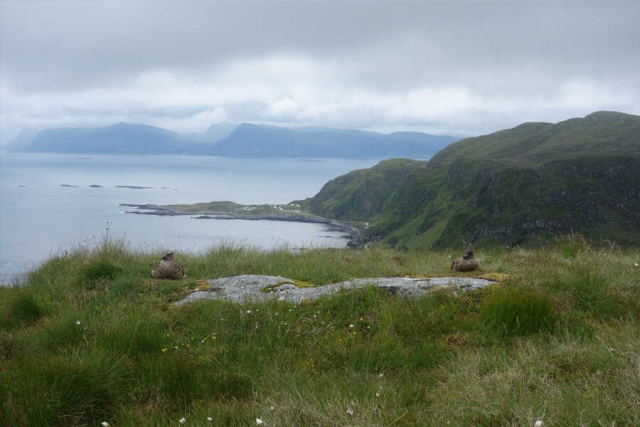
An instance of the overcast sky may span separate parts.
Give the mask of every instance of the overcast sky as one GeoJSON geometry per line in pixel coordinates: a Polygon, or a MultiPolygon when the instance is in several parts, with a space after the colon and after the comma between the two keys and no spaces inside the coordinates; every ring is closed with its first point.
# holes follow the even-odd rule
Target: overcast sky
{"type": "Polygon", "coordinates": [[[203,132],[210,124],[224,121],[362,128],[381,131],[412,130],[439,133],[477,135],[512,127],[526,121],[555,122],[605,109],[640,115],[640,1],[364,1],[181,1],[0,0],[0,138],[4,144],[25,127],[104,125],[122,121],[155,125],[182,132],[203,132]]]}

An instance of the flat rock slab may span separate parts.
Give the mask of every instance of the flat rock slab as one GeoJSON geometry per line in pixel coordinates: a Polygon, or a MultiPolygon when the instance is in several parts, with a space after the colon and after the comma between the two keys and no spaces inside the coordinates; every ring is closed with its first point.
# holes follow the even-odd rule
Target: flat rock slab
{"type": "Polygon", "coordinates": [[[212,289],[192,293],[183,299],[173,304],[179,306],[189,303],[205,300],[222,300],[234,302],[258,302],[274,300],[298,303],[304,300],[312,300],[344,290],[352,290],[372,286],[377,286],[385,289],[393,294],[411,297],[425,295],[436,288],[451,287],[463,291],[483,288],[497,282],[483,278],[461,277],[413,278],[403,277],[381,278],[365,278],[355,279],[339,283],[315,287],[300,288],[295,286],[294,280],[279,276],[251,275],[240,275],[207,280],[212,289]]]}

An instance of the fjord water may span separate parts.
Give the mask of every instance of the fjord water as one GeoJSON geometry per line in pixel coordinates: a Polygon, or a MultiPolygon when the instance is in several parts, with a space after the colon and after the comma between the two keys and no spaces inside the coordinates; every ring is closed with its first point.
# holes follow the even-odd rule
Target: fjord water
{"type": "Polygon", "coordinates": [[[205,220],[184,216],[169,217],[128,214],[122,204],[172,204],[230,200],[241,204],[283,204],[315,195],[326,182],[349,171],[373,166],[379,160],[327,159],[243,159],[215,157],[79,155],[10,153],[2,152],[0,156],[0,283],[9,283],[15,275],[29,271],[52,255],[84,245],[92,246],[101,241],[107,230],[110,236],[123,239],[130,248],[150,252],[169,249],[196,253],[222,243],[232,243],[269,249],[276,247],[342,247],[347,243],[344,235],[317,224],[269,221],[225,220],[205,220]]]}

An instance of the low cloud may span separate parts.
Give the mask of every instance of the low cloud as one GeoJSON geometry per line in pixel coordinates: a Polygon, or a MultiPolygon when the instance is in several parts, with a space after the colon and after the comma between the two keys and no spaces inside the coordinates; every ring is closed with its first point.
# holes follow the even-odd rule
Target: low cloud
{"type": "Polygon", "coordinates": [[[384,131],[405,130],[474,135],[511,127],[526,121],[558,121],[604,109],[640,114],[640,54],[638,50],[640,4],[633,2],[422,2],[195,2],[53,2],[0,2],[0,138],[4,144],[24,127],[102,125],[121,121],[146,123],[182,132],[202,132],[211,124],[223,121],[349,127],[384,131]]]}

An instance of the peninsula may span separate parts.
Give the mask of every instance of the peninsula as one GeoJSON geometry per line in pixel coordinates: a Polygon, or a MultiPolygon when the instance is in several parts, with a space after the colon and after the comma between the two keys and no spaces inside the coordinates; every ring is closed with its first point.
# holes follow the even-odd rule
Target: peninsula
{"type": "Polygon", "coordinates": [[[293,202],[282,205],[263,204],[255,205],[245,205],[229,201],[213,201],[206,203],[163,205],[149,204],[120,204],[120,206],[134,209],[125,211],[125,213],[132,214],[167,216],[182,216],[187,215],[197,219],[232,220],[260,220],[283,221],[323,224],[332,231],[344,232],[352,242],[359,234],[361,229],[366,228],[366,223],[354,221],[338,221],[315,215],[307,211],[298,202],[293,202]]]}

